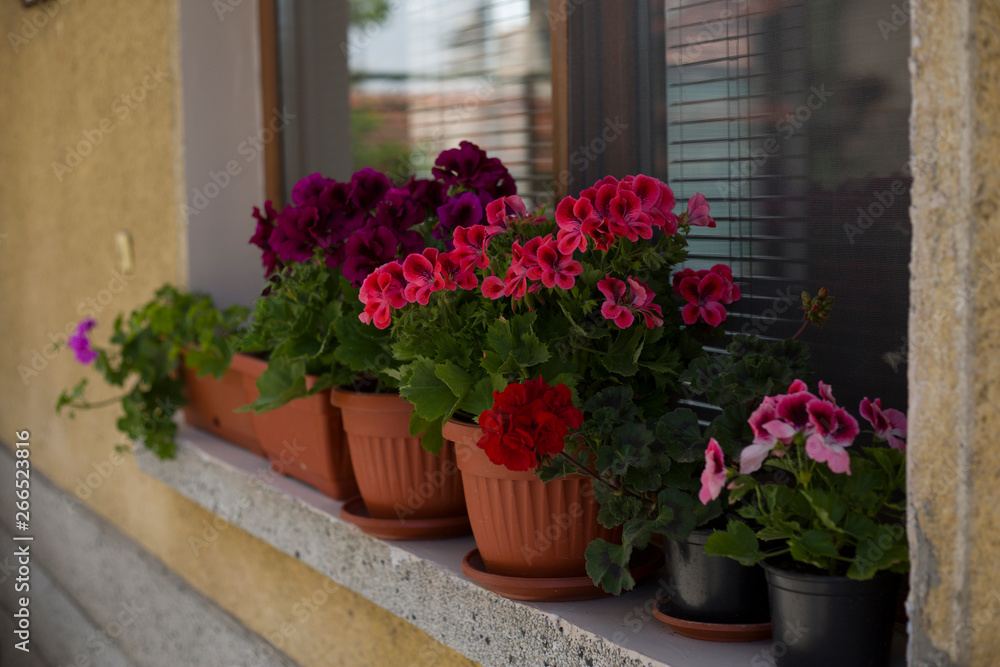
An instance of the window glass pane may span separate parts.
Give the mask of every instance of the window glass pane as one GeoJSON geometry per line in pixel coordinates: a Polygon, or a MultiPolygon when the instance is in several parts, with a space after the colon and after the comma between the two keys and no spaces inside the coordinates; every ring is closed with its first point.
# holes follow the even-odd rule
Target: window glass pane
{"type": "Polygon", "coordinates": [[[385,4],[382,13],[370,11],[380,3],[370,0],[353,6],[369,8],[366,17],[356,12],[349,33],[348,63],[351,75],[351,130],[354,167],[375,166],[403,179],[411,173],[427,176],[439,151],[456,146],[460,140],[469,140],[503,160],[517,181],[520,194],[530,199],[552,179],[552,118],[548,22],[544,15],[548,3],[535,0],[400,0],[385,4]]]}
{"type": "Polygon", "coordinates": [[[664,175],[682,200],[699,191],[710,200],[719,228],[693,234],[691,265],[699,269],[720,261],[730,262],[742,279],[743,297],[726,323],[728,329],[786,338],[798,329],[800,291],[828,287],[837,299],[830,323],[807,333],[818,377],[833,385],[842,404],[854,410],[862,395],[881,396],[891,407],[905,408],[909,249],[910,245],[908,119],[910,108],[908,24],[895,18],[892,0],[665,0],[667,166],[664,175]]]}

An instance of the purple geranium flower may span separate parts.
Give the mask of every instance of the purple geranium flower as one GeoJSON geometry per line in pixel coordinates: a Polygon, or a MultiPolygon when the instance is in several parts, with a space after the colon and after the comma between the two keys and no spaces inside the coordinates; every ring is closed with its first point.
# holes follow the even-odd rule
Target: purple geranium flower
{"type": "Polygon", "coordinates": [[[356,287],[360,287],[368,275],[377,268],[395,258],[399,244],[397,238],[387,226],[370,226],[351,236],[344,245],[346,258],[343,263],[342,274],[356,287]]]}
{"type": "Polygon", "coordinates": [[[371,168],[364,168],[354,173],[350,182],[350,202],[357,210],[368,211],[376,207],[392,187],[392,182],[386,175],[371,168]]]}
{"type": "Polygon", "coordinates": [[[98,355],[92,348],[87,335],[90,330],[96,326],[96,321],[91,318],[86,318],[79,323],[75,331],[67,340],[67,344],[74,352],[77,361],[82,364],[89,364],[96,360],[98,355]]]}
{"type": "Polygon", "coordinates": [[[319,212],[314,206],[286,206],[278,216],[275,228],[269,239],[270,245],[281,260],[295,262],[305,262],[311,259],[317,242],[315,236],[315,229],[319,222],[319,212]]]}
{"type": "Polygon", "coordinates": [[[255,234],[250,238],[250,243],[261,249],[262,253],[262,264],[265,269],[265,277],[271,274],[276,270],[278,263],[278,256],[270,246],[269,239],[274,229],[278,215],[272,204],[271,200],[266,200],[265,205],[265,211],[263,215],[257,207],[253,207],[253,215],[257,222],[255,234]]]}
{"type": "Polygon", "coordinates": [[[421,207],[427,210],[435,210],[447,201],[446,189],[444,183],[436,180],[426,179],[416,179],[416,177],[411,177],[403,187],[410,192],[412,199],[421,207]]]}
{"type": "Polygon", "coordinates": [[[476,194],[467,192],[453,198],[437,209],[440,224],[433,231],[435,238],[445,239],[450,247],[452,232],[458,227],[470,227],[479,223],[483,220],[484,214],[483,206],[476,194]]]}
{"type": "Polygon", "coordinates": [[[303,178],[296,183],[292,191],[292,199],[295,204],[302,205],[318,206],[321,195],[326,188],[336,182],[331,179],[326,178],[319,173],[314,173],[303,178]]]}

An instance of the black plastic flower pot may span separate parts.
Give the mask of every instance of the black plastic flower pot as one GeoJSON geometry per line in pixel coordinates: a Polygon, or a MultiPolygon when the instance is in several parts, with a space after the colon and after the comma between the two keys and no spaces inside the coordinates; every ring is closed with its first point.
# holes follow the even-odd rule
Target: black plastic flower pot
{"type": "Polygon", "coordinates": [[[671,590],[667,608],[672,616],[685,620],[706,623],[731,624],[745,624],[766,623],[769,619],[767,584],[763,570],[758,567],[747,567],[730,558],[706,555],[704,548],[705,542],[714,530],[695,530],[685,542],[667,541],[667,551],[671,590]]]}
{"type": "Polygon", "coordinates": [[[765,563],[764,568],[768,582],[775,647],[774,655],[778,667],[883,667],[889,665],[900,575],[883,571],[870,580],[858,581],[845,577],[817,575],[790,571],[765,563]]]}

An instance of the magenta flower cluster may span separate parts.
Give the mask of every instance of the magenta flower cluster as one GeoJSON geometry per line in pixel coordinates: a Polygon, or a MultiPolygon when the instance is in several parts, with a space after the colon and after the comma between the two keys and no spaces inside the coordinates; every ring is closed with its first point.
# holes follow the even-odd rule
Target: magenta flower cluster
{"type": "MultiPolygon", "coordinates": [[[[445,253],[413,253],[404,260],[389,262],[375,270],[363,283],[360,297],[365,306],[360,320],[385,329],[391,322],[392,311],[411,303],[427,304],[431,293],[441,290],[480,289],[484,297],[494,300],[506,297],[518,300],[543,288],[572,290],[584,267],[573,255],[578,251],[609,251],[619,239],[633,242],[652,239],[655,228],[669,235],[676,234],[681,223],[715,226],[703,196],[697,194],[689,203],[689,210],[679,216],[672,212],[677,202],[669,186],[654,178],[639,174],[619,180],[609,176],[582,192],[580,198],[566,197],[558,204],[555,215],[557,232],[524,240],[519,237],[509,241],[510,265],[492,266],[488,252],[491,240],[506,233],[514,222],[542,223],[547,221],[537,213],[529,213],[521,198],[513,195],[498,197],[485,206],[485,223],[456,227],[452,233],[452,250],[445,253]],[[476,271],[483,271],[482,281],[476,271]]],[[[663,326],[663,307],[653,302],[656,294],[648,285],[629,275],[624,280],[608,275],[596,285],[603,298],[602,315],[622,329],[630,327],[639,316],[648,328],[663,326]]],[[[728,267],[719,264],[711,270],[709,297],[715,302],[731,303],[741,296],[728,267]]],[[[725,310],[706,305],[704,319],[715,327],[725,316],[725,310]]],[[[479,164],[470,158],[468,164],[479,164]]],[[[700,273],[689,270],[693,277],[700,273]]]]}
{"type": "Polygon", "coordinates": [[[686,324],[692,325],[700,318],[712,327],[718,326],[727,318],[727,312],[724,306],[732,303],[740,298],[741,290],[734,282],[731,268],[722,264],[717,264],[710,269],[694,270],[689,268],[678,272],[674,275],[672,284],[674,292],[687,303],[682,309],[682,318],[686,324]]]}
{"type": "Polygon", "coordinates": [[[489,157],[474,144],[463,141],[460,148],[441,152],[433,171],[435,179],[411,179],[399,188],[384,174],[368,167],[356,172],[349,182],[339,182],[316,173],[300,180],[292,190],[292,202],[279,213],[267,202],[263,213],[255,207],[256,230],[250,242],[261,249],[266,276],[290,264],[313,261],[319,255],[330,269],[338,269],[357,287],[378,267],[394,259],[423,251],[426,241],[416,226],[435,217],[439,220],[430,231],[437,238],[450,239],[454,229],[475,225],[483,219],[485,204],[495,198],[515,193],[516,189],[508,171],[498,159],[489,157]]]}
{"type": "MultiPolygon", "coordinates": [[[[768,456],[782,457],[789,453],[792,447],[804,441],[807,458],[826,464],[833,473],[851,475],[851,464],[849,450],[860,431],[857,420],[837,404],[830,386],[820,380],[818,396],[810,392],[803,381],[795,380],[786,394],[764,398],[761,404],[751,415],[748,422],[754,435],[753,443],[741,450],[739,475],[748,475],[760,470],[768,456]]],[[[876,440],[886,442],[895,449],[905,452],[907,428],[905,415],[896,409],[882,409],[880,398],[872,401],[865,397],[860,404],[861,415],[872,424],[876,440]]],[[[712,438],[705,454],[706,466],[701,478],[702,488],[699,497],[704,504],[719,496],[726,480],[727,472],[719,444],[712,438]]]]}
{"type": "Polygon", "coordinates": [[[92,347],[88,335],[89,331],[96,326],[96,321],[91,318],[87,318],[79,322],[73,334],[68,337],[67,342],[67,346],[74,351],[75,358],[80,363],[86,365],[91,363],[97,359],[98,354],[92,347]]]}

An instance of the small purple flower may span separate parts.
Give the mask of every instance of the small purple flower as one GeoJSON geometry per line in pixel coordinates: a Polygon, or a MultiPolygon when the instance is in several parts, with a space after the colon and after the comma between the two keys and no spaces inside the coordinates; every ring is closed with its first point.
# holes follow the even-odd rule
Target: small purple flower
{"type": "Polygon", "coordinates": [[[483,220],[484,214],[483,206],[476,194],[466,192],[440,206],[437,210],[440,223],[433,231],[434,238],[445,239],[450,246],[453,230],[459,227],[470,227],[479,223],[483,220]]]}
{"type": "Polygon", "coordinates": [[[91,318],[86,318],[79,323],[74,333],[68,338],[67,343],[68,347],[74,351],[76,359],[79,363],[86,365],[92,363],[99,355],[92,348],[87,335],[90,330],[96,326],[96,321],[91,318]]]}

